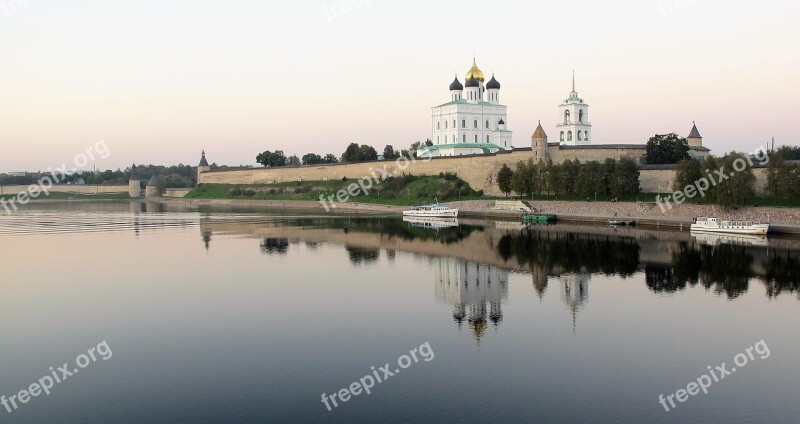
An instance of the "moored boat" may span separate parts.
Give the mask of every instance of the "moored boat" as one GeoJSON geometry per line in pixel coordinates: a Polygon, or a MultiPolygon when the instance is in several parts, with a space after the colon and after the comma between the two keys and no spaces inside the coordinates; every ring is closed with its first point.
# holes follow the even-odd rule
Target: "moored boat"
{"type": "Polygon", "coordinates": [[[714,217],[697,217],[694,221],[690,228],[692,232],[745,234],[754,235],[767,235],[770,230],[769,224],[765,224],[749,221],[727,221],[714,217]]]}
{"type": "Polygon", "coordinates": [[[424,217],[449,217],[454,218],[458,216],[458,209],[439,204],[437,198],[435,204],[415,206],[409,210],[403,211],[403,216],[424,217]]]}

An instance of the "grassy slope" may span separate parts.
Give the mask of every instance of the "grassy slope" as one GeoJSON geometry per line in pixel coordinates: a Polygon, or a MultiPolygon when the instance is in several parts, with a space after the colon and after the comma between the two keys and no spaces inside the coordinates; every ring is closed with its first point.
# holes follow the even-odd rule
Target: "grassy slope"
{"type": "MultiPolygon", "coordinates": [[[[366,195],[360,193],[349,200],[353,202],[372,203],[392,205],[409,205],[432,201],[436,197],[441,201],[465,200],[482,198],[464,182],[453,177],[424,177],[410,176],[389,179],[370,189],[366,195]]],[[[321,196],[329,197],[340,190],[346,190],[352,184],[357,182],[353,178],[346,181],[335,180],[294,182],[259,185],[242,185],[204,184],[193,189],[186,197],[196,199],[245,199],[268,200],[305,200],[318,201],[321,196]]]]}

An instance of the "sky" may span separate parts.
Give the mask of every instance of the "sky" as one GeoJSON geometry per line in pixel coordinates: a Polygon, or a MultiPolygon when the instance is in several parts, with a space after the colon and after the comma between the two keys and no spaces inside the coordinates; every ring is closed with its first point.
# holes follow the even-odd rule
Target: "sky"
{"type": "Polygon", "coordinates": [[[775,137],[776,145],[797,144],[800,126],[794,101],[800,96],[800,3],[791,1],[633,0],[601,1],[411,1],[365,0],[231,1],[177,0],[98,1],[0,0],[0,172],[42,170],[69,162],[103,139],[111,153],[84,166],[110,170],[135,164],[197,164],[204,148],[211,163],[249,166],[261,150],[282,150],[288,155],[342,153],[350,142],[373,145],[380,152],[387,143],[398,149],[431,137],[431,107],[449,101],[448,87],[456,71],[462,83],[474,57],[488,79],[493,71],[502,85],[500,102],[507,105],[514,146],[530,146],[530,137],[540,120],[553,142],[559,105],[569,94],[574,69],[579,95],[589,104],[594,143],[644,143],[655,134],[674,132],[686,137],[695,120],[707,146],[717,155],[731,150],[752,151],[775,137]]]}

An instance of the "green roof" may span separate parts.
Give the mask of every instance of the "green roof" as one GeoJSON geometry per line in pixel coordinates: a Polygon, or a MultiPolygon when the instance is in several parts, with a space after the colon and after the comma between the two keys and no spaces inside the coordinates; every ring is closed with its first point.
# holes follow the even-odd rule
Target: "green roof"
{"type": "Polygon", "coordinates": [[[432,151],[441,149],[458,148],[469,148],[492,149],[496,149],[503,150],[503,148],[497,145],[490,143],[453,143],[449,144],[445,144],[429,146],[428,149],[432,151]]]}

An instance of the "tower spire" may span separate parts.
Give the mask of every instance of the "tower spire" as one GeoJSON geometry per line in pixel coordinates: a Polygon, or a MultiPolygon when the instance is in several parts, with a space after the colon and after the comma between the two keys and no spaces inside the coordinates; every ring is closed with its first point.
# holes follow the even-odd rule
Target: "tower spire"
{"type": "Polygon", "coordinates": [[[572,83],[572,91],[575,92],[575,72],[573,68],[572,83]]]}

